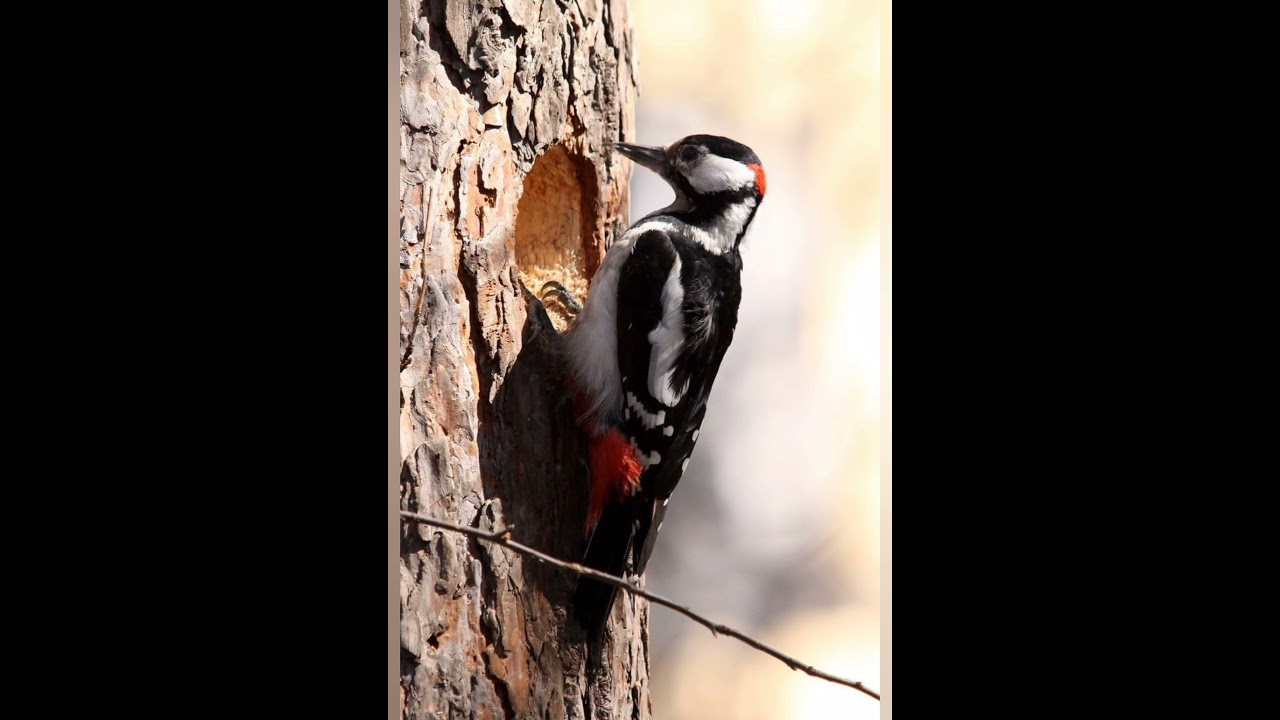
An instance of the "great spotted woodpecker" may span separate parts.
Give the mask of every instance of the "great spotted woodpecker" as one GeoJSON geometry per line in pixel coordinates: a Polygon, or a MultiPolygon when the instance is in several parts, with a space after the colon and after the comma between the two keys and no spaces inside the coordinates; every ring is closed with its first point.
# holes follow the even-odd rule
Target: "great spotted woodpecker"
{"type": "MultiPolygon", "coordinates": [[[[585,530],[589,537],[583,564],[615,575],[643,573],[671,496],[687,465],[700,431],[713,381],[734,333],[741,294],[739,246],[766,192],[766,177],[759,158],[750,148],[724,137],[693,134],[666,148],[617,143],[619,153],[660,175],[675,191],[673,203],[644,217],[613,242],[593,279],[585,306],[565,336],[568,363],[578,403],[579,421],[590,440],[591,497],[585,530]]],[[[616,587],[581,578],[574,598],[575,614],[589,635],[591,664],[598,664],[604,630],[616,593],[616,587]]]]}

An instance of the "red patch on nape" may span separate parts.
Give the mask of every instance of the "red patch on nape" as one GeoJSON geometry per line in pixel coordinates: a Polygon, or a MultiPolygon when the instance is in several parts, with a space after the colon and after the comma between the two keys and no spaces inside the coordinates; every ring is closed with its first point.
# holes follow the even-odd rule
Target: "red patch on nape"
{"type": "Polygon", "coordinates": [[[766,176],[762,165],[757,163],[751,163],[747,166],[754,171],[756,178],[756,183],[758,191],[762,197],[766,192],[766,176]]]}
{"type": "Polygon", "coordinates": [[[606,505],[616,500],[634,493],[639,488],[639,479],[643,469],[630,442],[616,429],[610,429],[602,435],[591,439],[590,453],[591,457],[591,497],[585,532],[589,534],[598,521],[606,505]]]}

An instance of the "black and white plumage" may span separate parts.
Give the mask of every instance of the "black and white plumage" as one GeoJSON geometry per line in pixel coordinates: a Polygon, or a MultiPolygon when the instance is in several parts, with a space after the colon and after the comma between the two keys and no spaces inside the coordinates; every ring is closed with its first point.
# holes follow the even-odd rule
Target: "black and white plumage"
{"type": "MultiPolygon", "coordinates": [[[[617,575],[644,572],[671,494],[682,476],[697,441],[713,381],[733,337],[741,295],[739,247],[765,193],[765,176],[759,158],[746,146],[723,137],[695,134],[663,149],[618,143],[618,151],[667,180],[676,194],[673,203],[642,218],[612,244],[594,278],[582,312],[566,335],[567,355],[584,428],[591,437],[592,497],[587,529],[590,534],[584,564],[617,575]]],[[[616,594],[615,588],[582,578],[575,597],[576,616],[591,634],[593,662],[598,661],[603,629],[616,594]]]]}

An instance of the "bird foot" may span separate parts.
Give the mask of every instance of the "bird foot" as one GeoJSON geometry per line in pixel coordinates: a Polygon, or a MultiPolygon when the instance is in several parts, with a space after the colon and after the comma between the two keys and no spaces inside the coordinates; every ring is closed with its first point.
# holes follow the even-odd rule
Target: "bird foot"
{"type": "Polygon", "coordinates": [[[561,283],[554,281],[549,281],[541,288],[539,297],[545,305],[550,300],[555,300],[561,307],[565,315],[572,319],[577,317],[582,311],[583,307],[561,283]]]}

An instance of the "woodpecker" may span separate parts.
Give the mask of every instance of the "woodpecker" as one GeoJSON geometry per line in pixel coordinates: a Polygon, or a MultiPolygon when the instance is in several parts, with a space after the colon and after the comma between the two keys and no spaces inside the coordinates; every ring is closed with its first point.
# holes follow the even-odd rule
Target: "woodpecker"
{"type": "MultiPolygon", "coordinates": [[[[617,152],[664,178],[676,195],[672,204],[643,217],[612,243],[591,283],[586,303],[565,335],[566,356],[581,426],[590,440],[591,497],[585,528],[588,540],[583,564],[614,575],[642,575],[650,556],[671,495],[685,469],[697,441],[714,379],[734,334],[741,295],[739,246],[766,192],[766,176],[759,158],[749,147],[725,137],[692,134],[665,148],[617,143],[617,152]]],[[[604,631],[617,588],[581,577],[574,597],[575,614],[590,637],[590,664],[598,665],[604,631]]]]}

